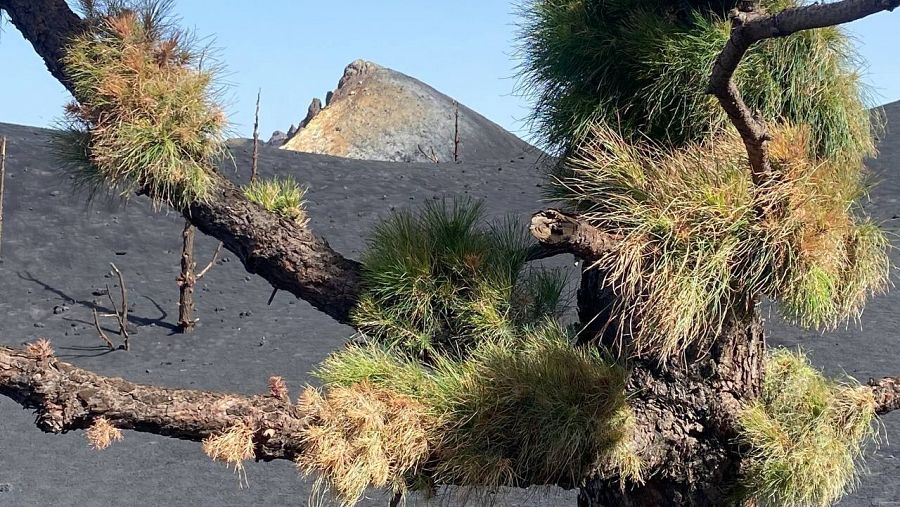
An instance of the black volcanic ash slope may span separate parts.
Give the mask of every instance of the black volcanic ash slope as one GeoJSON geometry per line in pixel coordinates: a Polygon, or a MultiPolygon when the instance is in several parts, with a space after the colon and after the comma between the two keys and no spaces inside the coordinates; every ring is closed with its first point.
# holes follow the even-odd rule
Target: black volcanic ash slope
{"type": "MultiPolygon", "coordinates": [[[[351,331],[282,292],[266,307],[271,288],[257,276],[248,275],[228,253],[197,288],[199,327],[191,337],[171,333],[177,319],[177,278],[181,217],[155,213],[140,199],[123,208],[101,205],[86,211],[83,196],[70,194],[69,180],[62,175],[49,150],[49,131],[0,123],[0,134],[10,137],[0,284],[0,344],[16,345],[41,337],[50,337],[60,357],[100,373],[158,385],[250,393],[263,392],[269,375],[283,375],[295,396],[314,364],[345,342],[351,331]],[[91,307],[104,311],[109,302],[94,293],[115,279],[109,275],[111,260],[123,271],[130,289],[134,334],[132,351],[104,354],[91,322],[91,307]]],[[[221,464],[211,462],[196,443],[127,431],[124,440],[101,452],[91,450],[81,434],[48,435],[34,427],[32,414],[0,395],[0,505],[21,506],[193,505],[200,506],[302,505],[307,501],[310,481],[299,479],[290,462],[248,464],[249,489],[239,489],[237,478],[221,464]]],[[[478,164],[402,164],[351,160],[261,147],[261,174],[289,174],[310,185],[309,208],[313,228],[340,251],[357,259],[372,226],[392,210],[447,195],[468,195],[488,199],[488,212],[496,217],[510,211],[523,218],[538,208],[542,181],[530,158],[478,164]]],[[[900,289],[870,302],[859,326],[825,334],[795,330],[773,320],[768,324],[771,344],[802,345],[816,365],[833,375],[847,373],[861,380],[899,373],[900,289]]],[[[863,477],[860,489],[842,502],[842,506],[892,505],[900,499],[900,414],[893,413],[883,419],[888,440],[868,463],[871,473],[863,477]]],[[[900,205],[900,183],[894,169],[900,158],[900,128],[892,128],[880,148],[881,157],[870,165],[879,185],[873,190],[871,213],[896,235],[900,205]]],[[[514,492],[497,505],[575,505],[571,491],[543,497],[514,492]]],[[[241,175],[246,175],[251,147],[246,139],[230,142],[241,175]]],[[[197,245],[198,262],[213,252],[215,242],[199,235],[197,245]]],[[[888,118],[900,123],[899,102],[886,107],[888,118]]],[[[387,499],[375,496],[365,506],[386,505],[387,499]]],[[[900,252],[892,252],[893,261],[900,264],[900,252]]],[[[456,504],[439,498],[433,505],[456,504]]],[[[415,499],[411,505],[430,505],[415,499]]]]}

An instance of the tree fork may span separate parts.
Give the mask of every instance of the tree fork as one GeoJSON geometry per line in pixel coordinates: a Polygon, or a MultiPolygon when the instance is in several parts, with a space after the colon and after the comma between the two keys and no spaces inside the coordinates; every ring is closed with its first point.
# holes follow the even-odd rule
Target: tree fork
{"type": "Polygon", "coordinates": [[[764,184],[771,170],[767,146],[770,136],[764,121],[746,105],[733,79],[734,73],[749,47],[763,39],[786,37],[800,31],[844,24],[883,11],[892,11],[900,5],[900,0],[844,0],[830,3],[817,3],[786,9],[773,15],[760,11],[751,10],[745,11],[735,10],[731,12],[732,30],[729,39],[714,63],[706,93],[715,95],[740,134],[747,150],[754,184],[759,185],[764,184]]]}

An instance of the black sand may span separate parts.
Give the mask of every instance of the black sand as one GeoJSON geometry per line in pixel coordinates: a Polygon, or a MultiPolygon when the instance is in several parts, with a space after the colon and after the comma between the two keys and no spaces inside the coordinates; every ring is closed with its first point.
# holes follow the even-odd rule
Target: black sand
{"type": "MultiPolygon", "coordinates": [[[[264,392],[267,377],[282,374],[295,394],[308,379],[307,372],[330,351],[341,346],[351,331],[289,295],[281,292],[270,307],[265,304],[272,289],[260,278],[247,274],[228,252],[197,289],[197,315],[202,319],[194,335],[172,334],[177,317],[177,286],[181,219],[174,214],[154,213],[143,199],[112,208],[101,203],[86,211],[83,195],[71,193],[69,180],[58,170],[48,145],[50,131],[0,123],[0,134],[9,137],[0,288],[0,344],[16,345],[41,337],[50,337],[60,357],[96,372],[164,386],[253,393],[264,392]],[[130,316],[136,329],[131,352],[104,353],[91,323],[91,308],[108,311],[108,300],[91,293],[114,282],[108,263],[113,261],[124,273],[134,307],[130,316]]],[[[240,489],[237,478],[221,464],[211,462],[196,443],[127,431],[124,440],[101,452],[90,449],[81,432],[64,435],[43,434],[34,426],[32,414],[4,396],[0,399],[0,505],[22,506],[191,505],[201,506],[306,505],[311,481],[300,479],[290,462],[247,464],[249,488],[240,489]]],[[[458,165],[401,164],[340,159],[261,147],[261,174],[289,173],[310,185],[309,206],[313,229],[344,254],[358,258],[370,227],[393,208],[414,205],[445,195],[464,194],[487,199],[487,210],[494,216],[510,211],[524,219],[539,207],[542,181],[531,158],[458,165]]],[[[859,379],[900,374],[900,315],[900,290],[871,301],[860,325],[830,333],[805,332],[771,321],[769,343],[804,346],[816,364],[831,374],[849,374],[859,379]]],[[[858,490],[842,502],[841,506],[900,505],[900,446],[885,442],[868,462],[869,468],[858,490]]],[[[873,192],[872,212],[895,235],[900,211],[900,184],[892,167],[900,158],[900,131],[882,142],[880,158],[870,165],[881,183],[873,192]]],[[[499,505],[574,505],[572,492],[553,492],[546,498],[513,491],[499,505]]],[[[247,174],[250,145],[245,140],[232,143],[240,173],[247,174]]],[[[884,434],[900,443],[900,414],[884,417],[884,434]]],[[[215,241],[199,236],[196,249],[199,264],[214,250],[215,241]]],[[[900,120],[900,104],[888,105],[888,116],[900,120]]],[[[387,505],[387,498],[375,495],[363,505],[387,505]]]]}

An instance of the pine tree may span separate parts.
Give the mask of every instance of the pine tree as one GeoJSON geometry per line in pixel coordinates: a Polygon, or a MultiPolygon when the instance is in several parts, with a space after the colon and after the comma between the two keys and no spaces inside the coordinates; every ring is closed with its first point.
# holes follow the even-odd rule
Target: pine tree
{"type": "Polygon", "coordinates": [[[391,488],[398,495],[449,484],[485,491],[501,486],[555,485],[580,489],[579,505],[829,505],[852,487],[877,414],[900,408],[900,379],[888,378],[865,385],[826,378],[799,353],[767,349],[757,308],[763,296],[776,302],[784,315],[801,325],[827,329],[858,316],[868,297],[886,289],[889,266],[886,235],[864,214],[859,201],[864,182],[863,160],[874,153],[874,129],[848,40],[835,25],[898,6],[897,0],[851,0],[806,6],[782,0],[756,2],[632,0],[536,0],[523,5],[523,83],[537,98],[533,125],[560,158],[549,177],[559,207],[534,214],[528,234],[514,221],[486,223],[476,202],[455,200],[397,213],[375,230],[363,262],[347,260],[309,230],[301,187],[293,181],[260,182],[240,189],[217,172],[213,162],[223,119],[191,52],[160,18],[165,3],[84,2],[85,22],[61,0],[0,0],[2,8],[77,100],[68,110],[77,122],[81,173],[91,185],[141,192],[223,242],[248,269],[359,332],[353,344],[327,358],[316,372],[325,386],[305,389],[295,405],[282,379],[272,377],[268,396],[248,397],[140,386],[95,375],[57,361],[47,341],[20,349],[0,348],[0,388],[38,410],[38,424],[51,432],[89,426],[94,445],[108,446],[121,426],[203,441],[206,453],[239,469],[244,459],[291,459],[346,505],[353,505],[367,487],[391,488]],[[577,324],[566,324],[561,273],[535,268],[530,261],[569,252],[581,260],[577,324]],[[191,105],[190,114],[166,116],[164,136],[146,121],[148,103],[166,113],[171,102],[191,105]],[[156,80],[158,96],[142,97],[134,76],[156,80]],[[228,398],[228,413],[204,412],[228,398]],[[185,408],[177,417],[168,413],[173,400],[185,408]]]}

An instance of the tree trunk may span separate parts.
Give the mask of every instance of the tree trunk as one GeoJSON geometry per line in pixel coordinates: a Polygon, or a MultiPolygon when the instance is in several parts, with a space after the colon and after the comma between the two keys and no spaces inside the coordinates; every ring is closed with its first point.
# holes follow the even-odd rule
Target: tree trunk
{"type": "MultiPolygon", "coordinates": [[[[641,455],[648,470],[655,471],[643,484],[627,483],[621,486],[617,479],[590,478],[579,490],[578,507],[722,506],[731,503],[735,496],[734,487],[740,473],[740,453],[736,441],[736,418],[743,402],[760,395],[765,353],[765,342],[762,324],[753,305],[734,310],[721,334],[706,348],[695,347],[674,363],[660,364],[656,358],[633,358],[629,360],[628,388],[637,421],[636,448],[643,449],[641,455]]],[[[603,273],[594,269],[584,271],[578,297],[579,318],[588,324],[579,341],[627,348],[627,338],[618,334],[614,325],[607,325],[613,300],[611,290],[603,285],[603,273]]]]}
{"type": "Polygon", "coordinates": [[[196,280],[194,271],[196,265],[193,259],[194,229],[190,222],[186,220],[184,229],[182,234],[183,242],[181,257],[181,273],[178,279],[180,291],[178,328],[183,333],[192,333],[195,322],[193,314],[194,307],[193,296],[194,288],[196,280]]]}
{"type": "Polygon", "coordinates": [[[602,270],[590,266],[591,260],[583,260],[579,262],[582,268],[581,279],[577,294],[577,310],[581,327],[577,337],[577,345],[598,344],[611,351],[616,350],[618,343],[615,337],[619,336],[617,323],[611,319],[614,299],[611,288],[605,285],[606,273],[602,270]]]}

